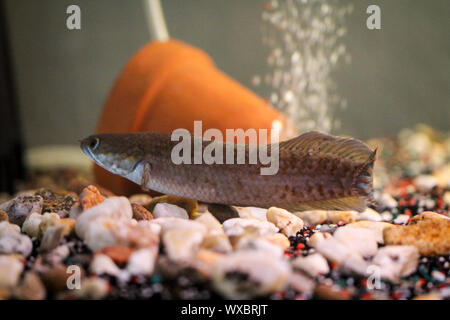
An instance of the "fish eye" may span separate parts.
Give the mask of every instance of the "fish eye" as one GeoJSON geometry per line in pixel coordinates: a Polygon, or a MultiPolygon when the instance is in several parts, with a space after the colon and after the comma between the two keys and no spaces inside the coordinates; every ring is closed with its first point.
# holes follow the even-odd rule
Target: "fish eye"
{"type": "Polygon", "coordinates": [[[91,150],[95,150],[98,146],[100,141],[99,138],[92,138],[90,142],[89,143],[89,147],[91,150]]]}

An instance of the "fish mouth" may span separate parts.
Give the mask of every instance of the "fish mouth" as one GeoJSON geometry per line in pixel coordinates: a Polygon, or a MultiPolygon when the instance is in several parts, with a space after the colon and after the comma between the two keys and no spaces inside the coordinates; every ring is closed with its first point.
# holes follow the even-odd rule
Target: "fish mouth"
{"type": "Polygon", "coordinates": [[[100,164],[98,160],[96,158],[91,148],[91,146],[93,143],[93,139],[97,139],[96,138],[92,138],[91,137],[81,140],[80,145],[80,147],[83,153],[93,160],[95,162],[98,164],[100,164]]]}

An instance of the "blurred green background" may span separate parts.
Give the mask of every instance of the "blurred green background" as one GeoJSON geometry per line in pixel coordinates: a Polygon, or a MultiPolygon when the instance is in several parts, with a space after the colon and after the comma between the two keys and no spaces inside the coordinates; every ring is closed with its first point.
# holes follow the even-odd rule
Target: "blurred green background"
{"type": "MultiPolygon", "coordinates": [[[[138,0],[39,0],[6,0],[7,10],[19,98],[20,112],[27,147],[52,144],[77,144],[76,140],[94,132],[97,118],[113,82],[126,62],[149,38],[142,2],[138,0]],[[80,5],[82,14],[82,31],[69,31],[66,27],[66,7],[71,4],[80,5]]],[[[343,40],[352,58],[352,63],[340,65],[333,76],[338,86],[338,93],[349,102],[347,109],[338,113],[343,125],[337,133],[349,134],[362,139],[377,136],[391,135],[406,127],[411,127],[417,123],[426,123],[440,130],[450,130],[450,44],[449,40],[450,20],[450,0],[413,0],[377,1],[355,0],[353,13],[347,19],[348,32],[343,40]],[[371,3],[381,6],[381,30],[370,31],[366,28],[367,8],[371,3]]],[[[251,86],[251,78],[256,74],[263,74],[268,69],[266,62],[268,50],[262,43],[261,18],[266,0],[161,0],[170,35],[202,49],[211,55],[219,68],[262,96],[267,97],[268,93],[251,86]]]]}

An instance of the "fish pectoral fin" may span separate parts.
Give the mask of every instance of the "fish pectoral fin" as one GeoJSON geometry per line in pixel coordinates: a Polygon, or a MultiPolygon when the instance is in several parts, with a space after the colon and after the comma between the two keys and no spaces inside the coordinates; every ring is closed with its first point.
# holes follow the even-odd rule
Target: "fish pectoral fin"
{"type": "Polygon", "coordinates": [[[140,187],[145,191],[149,191],[148,185],[150,181],[151,175],[151,167],[150,163],[146,162],[145,162],[143,166],[143,172],[140,187]]]}
{"type": "Polygon", "coordinates": [[[367,199],[363,197],[345,197],[343,198],[333,199],[329,200],[315,201],[302,202],[289,208],[289,210],[294,211],[322,210],[336,210],[340,211],[347,210],[352,210],[356,211],[361,212],[366,209],[367,203],[367,199]]]}

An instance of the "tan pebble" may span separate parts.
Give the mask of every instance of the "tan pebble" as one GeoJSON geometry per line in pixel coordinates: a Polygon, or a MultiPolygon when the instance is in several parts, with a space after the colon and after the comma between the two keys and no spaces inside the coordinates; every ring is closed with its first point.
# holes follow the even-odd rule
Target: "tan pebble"
{"type": "Polygon", "coordinates": [[[220,259],[224,257],[224,254],[219,253],[211,250],[205,249],[199,249],[196,255],[196,260],[198,260],[209,265],[213,265],[215,263],[220,259]]]}
{"type": "Polygon", "coordinates": [[[0,287],[0,301],[3,300],[9,300],[12,295],[11,289],[7,287],[0,287]]]}
{"type": "Polygon", "coordinates": [[[81,193],[80,196],[81,205],[84,211],[103,202],[105,199],[100,192],[97,187],[93,185],[88,185],[90,186],[85,187],[81,193]]]}
{"type": "Polygon", "coordinates": [[[306,226],[316,225],[321,223],[327,220],[327,211],[323,210],[315,210],[311,211],[306,211],[294,212],[293,214],[300,218],[305,222],[306,226]]]}
{"type": "Polygon", "coordinates": [[[5,286],[8,287],[13,287],[18,283],[19,279],[25,265],[18,259],[11,255],[0,255],[0,288],[5,286]]]}
{"type": "Polygon", "coordinates": [[[42,237],[41,243],[39,249],[41,251],[50,251],[56,248],[64,237],[65,230],[65,226],[61,224],[58,224],[58,225],[47,227],[42,237]]]}
{"type": "Polygon", "coordinates": [[[434,255],[445,255],[450,253],[450,221],[445,219],[437,218],[425,219],[421,220],[417,219],[414,224],[403,226],[393,226],[395,227],[385,229],[383,233],[384,239],[384,243],[387,245],[413,245],[418,249],[421,255],[429,256],[434,255]]]}
{"type": "Polygon", "coordinates": [[[65,236],[69,235],[74,231],[76,223],[76,220],[71,218],[64,218],[59,221],[60,225],[61,224],[65,227],[64,234],[65,236]]]}
{"type": "Polygon", "coordinates": [[[144,220],[152,220],[153,218],[153,216],[151,212],[146,209],[143,205],[140,205],[135,203],[131,203],[133,214],[133,218],[137,220],[137,221],[144,220]]]}
{"type": "Polygon", "coordinates": [[[355,222],[355,218],[356,212],[350,211],[327,211],[327,219],[329,222],[337,224],[337,223],[342,222],[347,223],[351,223],[355,222]]]}
{"type": "Polygon", "coordinates": [[[80,299],[97,300],[104,298],[108,294],[109,290],[109,284],[107,280],[100,278],[96,277],[92,278],[86,279],[81,282],[81,286],[80,290],[72,290],[71,293],[73,293],[75,297],[80,299]]]}
{"type": "Polygon", "coordinates": [[[271,222],[277,226],[281,231],[284,234],[288,237],[297,235],[295,234],[302,229],[304,224],[302,220],[295,215],[284,209],[279,208],[275,207],[270,207],[267,212],[267,221],[271,222]]]}
{"type": "Polygon", "coordinates": [[[415,296],[413,299],[414,300],[442,300],[442,297],[436,292],[431,292],[429,293],[415,296]]]}
{"type": "Polygon", "coordinates": [[[448,205],[449,207],[450,205],[450,191],[446,191],[443,196],[443,199],[444,203],[448,205]]]}
{"type": "Polygon", "coordinates": [[[195,268],[200,274],[208,278],[211,277],[211,272],[213,267],[219,260],[224,258],[225,255],[217,252],[206,249],[199,249],[195,257],[191,262],[191,266],[195,268]]]}
{"type": "Polygon", "coordinates": [[[41,238],[44,234],[47,229],[47,228],[55,226],[60,224],[60,218],[58,214],[54,213],[46,213],[42,215],[42,219],[40,224],[39,225],[39,230],[38,237],[41,238]]]}
{"type": "Polygon", "coordinates": [[[420,221],[425,220],[443,219],[449,221],[450,221],[450,217],[430,211],[425,211],[411,218],[410,224],[414,224],[420,221]]]}
{"type": "Polygon", "coordinates": [[[320,242],[332,238],[332,236],[330,233],[326,232],[316,232],[308,239],[308,243],[309,245],[314,247],[316,245],[320,242]]]}
{"type": "Polygon", "coordinates": [[[277,233],[273,234],[269,234],[262,236],[264,239],[278,246],[284,250],[288,249],[290,246],[290,242],[289,240],[284,234],[280,233],[277,233]]]}
{"type": "Polygon", "coordinates": [[[194,220],[204,225],[208,231],[202,243],[201,247],[203,248],[225,253],[232,251],[232,247],[228,238],[225,234],[223,230],[222,226],[218,220],[209,212],[206,212],[194,220]]]}
{"type": "Polygon", "coordinates": [[[0,237],[2,237],[6,235],[16,233],[20,233],[20,227],[17,225],[10,223],[6,221],[2,221],[1,223],[0,221],[0,237]]]}
{"type": "Polygon", "coordinates": [[[216,217],[215,217],[209,212],[205,212],[195,219],[194,221],[198,222],[204,225],[210,234],[212,232],[219,233],[223,232],[222,226],[221,224],[216,217]]]}
{"type": "Polygon", "coordinates": [[[155,206],[159,203],[166,203],[178,206],[185,209],[189,216],[189,217],[193,217],[196,216],[196,212],[198,207],[198,202],[195,200],[179,197],[169,195],[166,195],[162,196],[153,198],[149,204],[145,207],[151,212],[153,212],[155,206]]]}
{"type": "MultiPolygon", "coordinates": [[[[67,289],[67,281],[71,274],[67,273],[67,269],[64,265],[59,265],[51,268],[47,270],[41,274],[41,279],[45,285],[48,290],[54,293],[57,292],[62,291],[67,289]]],[[[82,269],[80,268],[81,272],[81,276],[84,274],[82,269]]]]}
{"type": "Polygon", "coordinates": [[[8,214],[5,211],[1,210],[0,211],[0,222],[4,221],[8,222],[9,220],[8,214]]]}
{"type": "Polygon", "coordinates": [[[3,255],[1,256],[9,257],[13,258],[19,261],[24,265],[26,264],[27,259],[22,254],[18,253],[12,253],[10,254],[3,255]]]}
{"type": "Polygon", "coordinates": [[[39,233],[39,227],[43,219],[43,215],[39,213],[31,213],[26,219],[23,224],[22,227],[22,231],[32,237],[38,238],[40,234],[39,233]]]}
{"type": "Polygon", "coordinates": [[[167,254],[169,258],[173,261],[183,262],[191,260],[195,256],[198,249],[203,240],[204,236],[195,230],[183,229],[173,230],[166,231],[163,235],[162,240],[167,254]]]}
{"type": "Polygon", "coordinates": [[[131,254],[136,250],[126,246],[117,245],[113,246],[109,246],[105,247],[99,251],[96,251],[109,257],[116,263],[120,265],[126,263],[131,255],[131,254]]]}
{"type": "Polygon", "coordinates": [[[20,284],[14,290],[14,295],[17,299],[24,300],[41,300],[45,299],[46,295],[46,290],[44,285],[39,277],[36,273],[30,271],[25,274],[24,278],[20,284]]]}
{"type": "Polygon", "coordinates": [[[342,290],[337,287],[329,285],[323,284],[318,284],[315,289],[315,297],[319,299],[328,300],[350,300],[351,298],[351,293],[345,290],[342,290]]]}
{"type": "Polygon", "coordinates": [[[267,215],[267,209],[255,207],[234,207],[238,212],[240,218],[247,218],[256,219],[264,221],[267,220],[266,213],[267,215]]]}
{"type": "Polygon", "coordinates": [[[150,195],[146,194],[136,194],[129,197],[129,199],[130,203],[139,205],[141,206],[145,206],[149,205],[152,200],[152,198],[150,195]]]}

